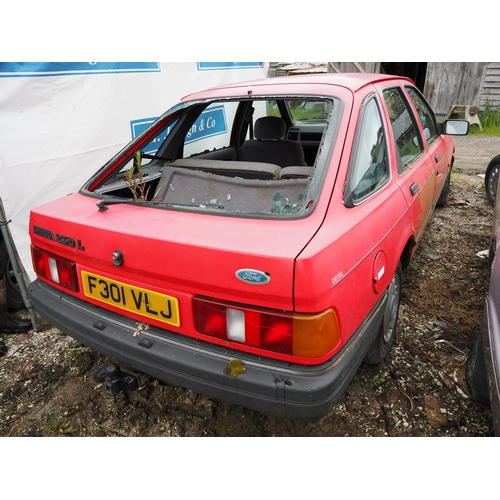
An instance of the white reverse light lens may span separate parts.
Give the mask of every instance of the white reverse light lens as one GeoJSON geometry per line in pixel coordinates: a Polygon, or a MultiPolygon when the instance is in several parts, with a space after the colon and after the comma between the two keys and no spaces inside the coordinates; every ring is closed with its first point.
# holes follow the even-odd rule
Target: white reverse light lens
{"type": "Polygon", "coordinates": [[[57,263],[54,259],[49,257],[48,259],[49,267],[51,275],[52,280],[57,283],[60,283],[57,267],[57,263]]]}
{"type": "Polygon", "coordinates": [[[232,340],[240,342],[245,342],[245,314],[243,311],[226,308],[226,315],[227,337],[232,340]]]}

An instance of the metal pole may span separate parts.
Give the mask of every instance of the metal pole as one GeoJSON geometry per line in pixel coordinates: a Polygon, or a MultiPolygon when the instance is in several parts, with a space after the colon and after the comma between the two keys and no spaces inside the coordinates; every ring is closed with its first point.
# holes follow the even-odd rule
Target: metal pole
{"type": "Polygon", "coordinates": [[[32,304],[29,298],[28,293],[29,279],[17,253],[8,226],[9,221],[7,221],[2,201],[0,196],[0,229],[4,242],[5,240],[6,247],[21,294],[23,300],[30,317],[33,328],[38,331],[41,329],[32,304]]]}

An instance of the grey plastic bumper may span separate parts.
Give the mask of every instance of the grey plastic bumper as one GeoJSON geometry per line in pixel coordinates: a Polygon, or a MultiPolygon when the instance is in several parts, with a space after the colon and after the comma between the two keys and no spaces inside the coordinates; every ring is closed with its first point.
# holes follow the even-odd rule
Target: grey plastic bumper
{"type": "Polygon", "coordinates": [[[105,310],[59,291],[36,279],[30,286],[29,293],[35,309],[49,322],[71,337],[105,355],[140,371],[170,383],[256,410],[303,420],[316,420],[326,415],[340,398],[360,365],[381,321],[385,300],[384,296],[349,344],[331,360],[321,365],[311,367],[281,362],[251,355],[182,336],[173,332],[151,326],[137,335],[137,322],[118,314],[105,310]],[[240,359],[245,367],[245,372],[235,377],[224,374],[225,370],[232,359],[240,359]]]}

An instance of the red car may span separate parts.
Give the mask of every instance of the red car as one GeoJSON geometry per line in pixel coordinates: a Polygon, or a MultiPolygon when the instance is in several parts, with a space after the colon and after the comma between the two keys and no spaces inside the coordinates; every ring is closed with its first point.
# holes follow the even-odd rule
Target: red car
{"type": "MultiPolygon", "coordinates": [[[[450,134],[467,134],[468,122],[453,120],[440,124],[428,104],[409,79],[384,75],[338,75],[278,78],[228,85],[187,96],[109,161],[76,193],[31,211],[30,225],[34,268],[38,277],[30,286],[30,298],[41,315],[70,336],[119,362],[168,382],[261,411],[310,420],[325,416],[339,399],[363,360],[376,364],[386,357],[394,343],[401,288],[401,272],[407,267],[435,206],[447,203],[454,147],[450,134]]],[[[123,388],[114,365],[100,375],[108,381],[108,390],[123,388]]]]}

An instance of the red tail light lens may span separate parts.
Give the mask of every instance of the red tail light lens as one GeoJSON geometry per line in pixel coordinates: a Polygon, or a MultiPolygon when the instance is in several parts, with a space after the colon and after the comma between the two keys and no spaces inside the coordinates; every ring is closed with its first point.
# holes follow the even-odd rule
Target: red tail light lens
{"type": "Polygon", "coordinates": [[[79,288],[76,270],[76,263],[41,249],[32,245],[32,257],[34,269],[37,275],[72,291],[79,292],[79,288]]]}
{"type": "Polygon", "coordinates": [[[229,341],[238,342],[247,346],[289,356],[307,358],[320,358],[331,352],[340,343],[340,332],[337,318],[335,312],[331,309],[318,314],[311,315],[290,313],[249,307],[238,304],[220,302],[215,300],[196,297],[193,302],[195,327],[199,333],[229,341]]]}

